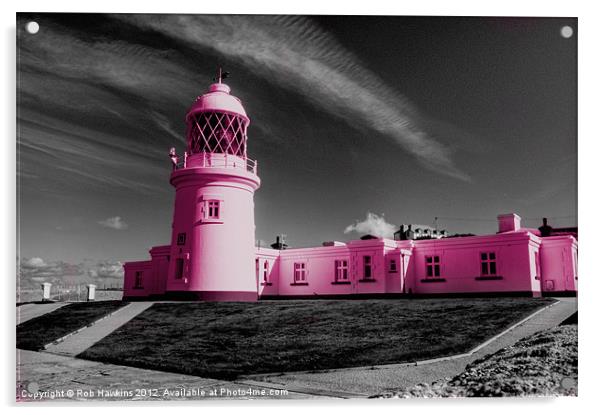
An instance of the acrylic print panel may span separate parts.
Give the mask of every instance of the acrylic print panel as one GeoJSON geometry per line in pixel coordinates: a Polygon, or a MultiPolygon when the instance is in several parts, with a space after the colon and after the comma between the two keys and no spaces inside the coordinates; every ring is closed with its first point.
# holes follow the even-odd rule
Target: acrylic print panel
{"type": "Polygon", "coordinates": [[[577,395],[577,347],[578,233],[576,213],[576,83],[577,19],[571,18],[348,16],[272,16],[19,13],[17,17],[17,167],[19,223],[17,291],[17,401],[93,401],[277,399],[397,397],[550,396],[577,395]]]}

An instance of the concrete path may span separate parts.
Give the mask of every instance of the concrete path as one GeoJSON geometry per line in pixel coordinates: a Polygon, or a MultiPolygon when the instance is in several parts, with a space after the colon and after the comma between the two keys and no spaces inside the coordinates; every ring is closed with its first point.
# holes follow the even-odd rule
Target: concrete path
{"type": "Polygon", "coordinates": [[[271,385],[292,390],[301,390],[305,388],[316,393],[320,391],[325,394],[332,392],[334,396],[343,392],[370,395],[411,386],[421,382],[430,383],[436,380],[453,376],[463,371],[467,364],[510,345],[523,338],[542,330],[556,326],[577,310],[577,303],[575,298],[557,298],[558,302],[535,315],[531,318],[484,346],[469,356],[465,355],[456,359],[427,361],[420,363],[415,363],[379,366],[364,368],[355,368],[328,370],[319,373],[303,372],[293,372],[282,374],[245,376],[243,379],[250,381],[259,381],[266,385],[271,385]]]}
{"type": "Polygon", "coordinates": [[[112,401],[170,400],[229,399],[312,399],[325,397],[285,391],[276,388],[251,385],[241,382],[232,382],[137,368],[107,364],[47,353],[17,350],[17,385],[16,396],[18,401],[46,401],[52,400],[67,401],[112,401]]]}
{"type": "Polygon", "coordinates": [[[153,302],[133,302],[100,319],[92,325],[70,335],[64,338],[59,342],[48,345],[45,349],[47,352],[69,356],[75,356],[87,349],[148,308],[154,304],[153,302]]]}
{"type": "Polygon", "coordinates": [[[20,306],[16,307],[16,324],[18,325],[24,322],[51,312],[56,310],[64,306],[69,303],[59,302],[54,303],[36,304],[24,304],[20,306]]]}
{"type": "MultiPolygon", "coordinates": [[[[86,349],[153,304],[151,303],[132,303],[112,315],[48,348],[54,354],[17,350],[17,396],[26,401],[37,398],[26,391],[56,391],[59,400],[187,400],[215,398],[228,399],[251,398],[294,398],[299,399],[336,397],[341,398],[365,397],[386,391],[414,385],[421,382],[430,383],[441,378],[454,376],[464,370],[468,363],[508,346],[531,334],[557,325],[577,310],[576,298],[560,298],[559,302],[547,308],[486,344],[470,355],[463,355],[456,358],[394,365],[328,370],[319,373],[299,372],[280,374],[247,376],[231,382],[109,364],[78,359],[71,357],[86,349]],[[74,396],[68,396],[71,390],[74,396]]],[[[49,396],[42,396],[46,401],[49,396]]]]}

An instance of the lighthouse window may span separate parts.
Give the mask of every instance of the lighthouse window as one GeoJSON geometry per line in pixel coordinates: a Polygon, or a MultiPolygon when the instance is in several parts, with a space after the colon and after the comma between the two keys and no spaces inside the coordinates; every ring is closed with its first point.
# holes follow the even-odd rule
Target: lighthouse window
{"type": "Polygon", "coordinates": [[[365,256],[363,257],[364,275],[364,279],[371,279],[372,277],[372,257],[370,256],[365,256]]]}
{"type": "Polygon", "coordinates": [[[389,272],[391,272],[392,273],[397,272],[397,263],[395,259],[391,259],[389,263],[389,272]]]}
{"type": "Polygon", "coordinates": [[[496,276],[497,274],[496,256],[494,252],[482,252],[481,255],[481,276],[496,276]]]}
{"type": "Polygon", "coordinates": [[[176,261],[176,266],[175,279],[181,279],[183,278],[184,268],[184,259],[182,258],[177,258],[176,261]]]}
{"type": "Polygon", "coordinates": [[[438,256],[427,256],[425,257],[426,267],[426,276],[429,277],[440,277],[440,257],[438,256]]]}
{"type": "Polygon", "coordinates": [[[141,271],[136,271],[135,276],[134,287],[135,289],[139,289],[143,288],[143,272],[141,271]]]}
{"type": "Polygon", "coordinates": [[[269,265],[268,261],[265,261],[264,263],[263,276],[263,280],[264,282],[268,282],[268,275],[269,265]]]}
{"type": "Polygon", "coordinates": [[[297,283],[302,283],[306,282],[306,264],[304,263],[294,263],[294,282],[297,283]]]}
{"type": "Polygon", "coordinates": [[[346,260],[335,260],[335,281],[339,282],[340,281],[348,281],[348,261],[346,260]]]}
{"type": "Polygon", "coordinates": [[[207,218],[212,219],[219,219],[220,211],[220,201],[216,200],[211,200],[207,201],[207,218]]]}

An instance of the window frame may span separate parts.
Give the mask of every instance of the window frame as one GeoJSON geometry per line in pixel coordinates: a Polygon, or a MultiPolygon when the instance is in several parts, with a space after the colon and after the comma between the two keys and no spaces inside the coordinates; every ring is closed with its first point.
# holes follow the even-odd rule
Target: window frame
{"type": "Polygon", "coordinates": [[[177,257],[175,262],[175,266],[174,277],[175,280],[183,280],[184,278],[185,258],[181,257],[177,257]]]}
{"type": "Polygon", "coordinates": [[[221,219],[220,214],[221,208],[220,210],[221,201],[216,199],[205,200],[206,206],[206,212],[205,219],[213,220],[217,220],[221,219]]]}
{"type": "Polygon", "coordinates": [[[224,200],[221,195],[211,194],[206,194],[201,197],[201,201],[199,203],[200,207],[199,222],[204,223],[224,223],[224,200]]]}
{"type": "Polygon", "coordinates": [[[362,259],[363,267],[363,279],[366,280],[370,280],[374,278],[373,276],[372,267],[373,262],[372,259],[372,255],[363,255],[363,261],[362,259]]]}
{"type": "Polygon", "coordinates": [[[390,273],[394,273],[398,272],[397,261],[395,258],[390,258],[389,261],[389,265],[388,272],[390,273]]]}
{"type": "Polygon", "coordinates": [[[269,282],[269,262],[268,260],[264,260],[263,269],[263,282],[265,283],[269,282]]]}
{"type": "Polygon", "coordinates": [[[349,282],[349,259],[335,259],[335,282],[349,282]]]}
{"type": "Polygon", "coordinates": [[[425,255],[425,274],[426,278],[441,278],[441,255],[437,255],[433,254],[434,255],[425,255]]]}
{"type": "Polygon", "coordinates": [[[134,272],[134,289],[143,289],[144,273],[144,271],[140,270],[134,272]]]}
{"type": "Polygon", "coordinates": [[[479,253],[480,273],[480,277],[491,277],[499,275],[499,269],[497,261],[498,261],[498,254],[494,251],[482,251],[479,253]],[[486,270],[484,273],[484,267],[485,266],[486,270]]]}
{"type": "Polygon", "coordinates": [[[306,263],[304,262],[294,262],[293,265],[293,283],[296,284],[306,284],[307,282],[307,270],[306,263]]]}

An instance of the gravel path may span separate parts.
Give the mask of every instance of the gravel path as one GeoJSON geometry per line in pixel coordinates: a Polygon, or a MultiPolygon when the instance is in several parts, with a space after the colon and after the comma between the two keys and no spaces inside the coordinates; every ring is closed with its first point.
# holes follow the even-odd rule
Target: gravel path
{"type": "Polygon", "coordinates": [[[234,399],[314,399],[321,396],[290,392],[283,394],[272,387],[259,386],[164,372],[107,364],[40,352],[17,350],[17,384],[16,393],[17,401],[48,401],[52,400],[65,401],[121,401],[166,400],[234,399]]]}
{"type": "Polygon", "coordinates": [[[576,396],[578,384],[578,342],[577,325],[564,325],[539,332],[493,354],[470,364],[463,372],[450,379],[441,380],[431,384],[421,383],[409,388],[383,394],[377,397],[391,398],[434,397],[508,397],[557,396],[576,396]]]}

